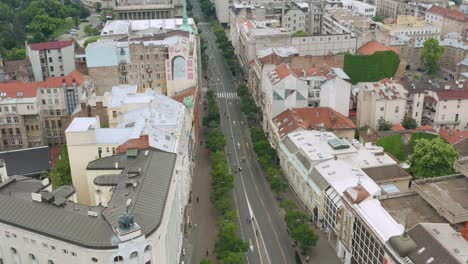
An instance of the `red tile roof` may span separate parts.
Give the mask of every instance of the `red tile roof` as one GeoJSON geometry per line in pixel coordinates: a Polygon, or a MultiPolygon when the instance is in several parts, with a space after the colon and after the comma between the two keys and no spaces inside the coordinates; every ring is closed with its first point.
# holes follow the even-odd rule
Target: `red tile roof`
{"type": "Polygon", "coordinates": [[[288,65],[284,63],[278,65],[273,71],[269,73],[272,83],[276,83],[278,81],[283,79],[292,74],[294,75],[294,72],[290,69],[288,65]],[[276,82],[275,79],[278,79],[276,82]]]}
{"type": "Polygon", "coordinates": [[[434,13],[441,15],[450,19],[456,20],[462,22],[464,22],[468,20],[464,13],[460,12],[460,11],[444,8],[437,6],[432,6],[432,8],[428,11],[434,13]]]}
{"type": "Polygon", "coordinates": [[[399,50],[395,47],[388,47],[384,45],[377,41],[369,41],[358,49],[357,54],[364,55],[371,55],[378,51],[392,51],[399,55],[399,50]]]}
{"type": "Polygon", "coordinates": [[[438,91],[437,94],[440,100],[460,99],[468,99],[468,89],[461,89],[459,90],[452,90],[442,91],[438,91]]]}
{"type": "Polygon", "coordinates": [[[64,80],[67,84],[67,86],[71,86],[74,80],[78,86],[83,83],[83,77],[78,71],[74,71],[68,75],[64,77],[51,77],[47,79],[43,82],[28,82],[24,83],[22,82],[0,83],[0,93],[6,92],[6,96],[2,97],[14,98],[23,97],[21,98],[30,97],[36,97],[37,89],[42,88],[55,88],[62,87],[64,80]],[[21,95],[17,92],[22,92],[22,96],[18,96],[21,95]]]}
{"type": "Polygon", "coordinates": [[[293,108],[285,111],[273,118],[273,122],[278,129],[278,132],[281,138],[299,128],[310,129],[323,129],[331,130],[354,129],[356,128],[355,124],[347,117],[329,107],[320,107],[318,108],[293,108]]]}
{"type": "Polygon", "coordinates": [[[37,50],[56,49],[60,49],[71,45],[75,42],[73,40],[70,40],[66,41],[55,41],[39,43],[30,43],[29,46],[32,50],[37,50]]]}
{"type": "Polygon", "coordinates": [[[395,124],[391,127],[391,131],[401,131],[406,129],[402,126],[402,125],[398,123],[399,124],[395,124]]]}
{"type": "Polygon", "coordinates": [[[467,138],[468,138],[468,131],[460,131],[456,129],[446,130],[448,129],[444,129],[439,131],[440,136],[446,141],[452,145],[458,143],[463,140],[467,138]]]}
{"type": "Polygon", "coordinates": [[[329,67],[325,65],[321,68],[316,67],[314,68],[309,68],[301,69],[299,68],[293,69],[294,73],[298,76],[304,76],[304,70],[306,76],[304,77],[321,76],[327,76],[330,72],[330,67],[329,67]]]}

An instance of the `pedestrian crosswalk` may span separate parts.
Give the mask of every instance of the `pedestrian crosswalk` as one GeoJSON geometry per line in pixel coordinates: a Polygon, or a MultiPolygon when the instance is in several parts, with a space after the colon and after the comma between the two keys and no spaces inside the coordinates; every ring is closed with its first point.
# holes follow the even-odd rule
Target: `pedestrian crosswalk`
{"type": "Polygon", "coordinates": [[[215,94],[217,98],[226,99],[237,99],[239,98],[236,92],[219,92],[215,94]]]}

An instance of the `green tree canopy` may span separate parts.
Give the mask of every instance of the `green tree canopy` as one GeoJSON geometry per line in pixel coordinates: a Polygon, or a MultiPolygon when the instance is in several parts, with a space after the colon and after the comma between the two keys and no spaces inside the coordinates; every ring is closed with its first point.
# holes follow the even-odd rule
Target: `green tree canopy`
{"type": "Polygon", "coordinates": [[[403,119],[402,120],[401,125],[406,129],[415,129],[417,126],[417,121],[409,116],[410,115],[405,115],[403,119]]]}
{"type": "Polygon", "coordinates": [[[371,19],[376,22],[381,22],[382,24],[385,18],[382,16],[375,16],[371,19]]]}
{"type": "Polygon", "coordinates": [[[309,36],[309,34],[302,30],[299,30],[297,31],[291,36],[296,37],[304,37],[309,36]]]}
{"type": "Polygon", "coordinates": [[[439,69],[439,67],[440,59],[444,52],[444,47],[440,46],[438,40],[434,38],[429,38],[424,42],[423,47],[421,51],[420,56],[421,61],[425,66],[429,74],[432,75],[436,74],[439,69]]]}
{"type": "Polygon", "coordinates": [[[212,129],[211,129],[208,135],[208,138],[206,143],[207,147],[210,151],[215,152],[219,150],[223,150],[225,145],[225,143],[224,136],[222,132],[219,128],[214,128],[212,129]]]}
{"type": "Polygon", "coordinates": [[[62,145],[61,150],[59,155],[59,159],[56,163],[55,166],[49,174],[49,178],[50,178],[54,188],[61,187],[59,186],[66,185],[70,185],[72,182],[71,177],[71,173],[69,161],[68,153],[66,145],[62,145]]]}
{"type": "Polygon", "coordinates": [[[60,27],[60,26],[63,22],[63,19],[51,17],[47,15],[38,15],[40,16],[35,16],[30,25],[30,29],[39,31],[40,32],[47,38],[49,38],[56,29],[60,27]]]}
{"type": "Polygon", "coordinates": [[[436,177],[439,176],[448,175],[454,173],[453,165],[454,161],[458,159],[459,153],[449,144],[439,138],[435,138],[431,140],[422,138],[417,140],[414,149],[413,153],[410,159],[411,164],[410,171],[415,177],[420,178],[436,177]]]}
{"type": "Polygon", "coordinates": [[[378,130],[381,131],[389,131],[391,128],[392,127],[392,123],[383,119],[384,118],[380,118],[378,122],[378,130]]]}

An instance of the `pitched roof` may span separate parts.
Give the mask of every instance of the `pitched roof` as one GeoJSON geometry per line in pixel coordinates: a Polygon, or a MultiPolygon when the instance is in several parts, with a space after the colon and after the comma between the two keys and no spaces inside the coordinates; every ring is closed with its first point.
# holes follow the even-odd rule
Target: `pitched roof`
{"type": "Polygon", "coordinates": [[[28,82],[24,83],[22,82],[0,83],[0,93],[6,92],[6,96],[2,96],[5,98],[18,98],[35,97],[38,89],[41,88],[55,88],[62,87],[64,81],[68,85],[66,86],[71,86],[74,80],[78,86],[83,83],[83,76],[79,72],[75,70],[68,75],[64,77],[51,77],[47,78],[44,82],[28,82]]]}
{"type": "Polygon", "coordinates": [[[331,68],[326,65],[321,66],[323,67],[314,67],[302,69],[300,68],[293,69],[294,73],[298,76],[304,77],[321,76],[328,76],[331,72],[331,68]]]}
{"type": "Polygon", "coordinates": [[[398,49],[395,47],[388,47],[384,45],[377,41],[369,41],[358,49],[357,54],[364,55],[371,55],[378,51],[392,51],[396,53],[398,55],[400,54],[398,49]]]}
{"type": "Polygon", "coordinates": [[[462,22],[464,22],[468,20],[464,13],[460,12],[460,11],[444,8],[437,6],[433,5],[431,9],[428,11],[430,12],[438,14],[448,18],[462,22]]]}
{"type": "Polygon", "coordinates": [[[277,126],[278,132],[281,138],[294,131],[299,128],[312,129],[320,129],[324,128],[328,130],[355,129],[356,127],[354,123],[347,117],[329,107],[320,107],[318,108],[293,108],[285,111],[273,118],[273,123],[277,126]]]}
{"type": "Polygon", "coordinates": [[[279,65],[276,68],[270,72],[269,75],[271,82],[274,84],[281,80],[282,80],[290,75],[294,75],[295,76],[294,72],[291,70],[288,64],[283,63],[279,65]]]}
{"type": "Polygon", "coordinates": [[[465,139],[468,138],[468,131],[461,131],[457,129],[441,129],[439,132],[440,136],[446,141],[451,144],[456,144],[465,139]]]}
{"type": "Polygon", "coordinates": [[[56,49],[61,49],[65,47],[67,47],[73,44],[75,42],[72,40],[69,40],[65,41],[56,41],[37,43],[30,43],[29,46],[32,50],[37,50],[56,49]]]}
{"type": "MultiPolygon", "coordinates": [[[[437,94],[440,100],[460,99],[468,99],[468,89],[464,89],[462,90],[451,90],[441,91],[437,91],[437,94]]],[[[468,85],[465,86],[468,87],[468,85]]]]}

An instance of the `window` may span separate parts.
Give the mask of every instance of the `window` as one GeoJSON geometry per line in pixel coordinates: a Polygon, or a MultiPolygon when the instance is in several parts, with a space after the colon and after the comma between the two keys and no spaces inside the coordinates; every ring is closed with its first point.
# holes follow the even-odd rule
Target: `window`
{"type": "Polygon", "coordinates": [[[59,116],[61,115],[61,110],[56,110],[56,115],[59,116]]]}
{"type": "Polygon", "coordinates": [[[61,120],[57,120],[57,127],[59,128],[63,127],[62,126],[61,120]]]}
{"type": "Polygon", "coordinates": [[[106,147],[106,152],[109,153],[110,152],[110,148],[108,147],[106,147]]]}
{"type": "Polygon", "coordinates": [[[19,123],[19,121],[18,117],[14,117],[14,123],[17,124],[19,123]]]}
{"type": "Polygon", "coordinates": [[[9,112],[9,107],[5,106],[4,108],[5,112],[9,112]]]}
{"type": "Polygon", "coordinates": [[[52,99],[48,99],[48,104],[51,105],[52,105],[52,99]]]}
{"type": "Polygon", "coordinates": [[[396,106],[395,109],[395,113],[398,113],[399,111],[399,106],[396,106]]]}
{"type": "Polygon", "coordinates": [[[113,111],[112,114],[114,119],[115,118],[117,117],[117,111],[113,111]]]}
{"type": "Polygon", "coordinates": [[[54,99],[55,104],[59,104],[59,99],[54,99]]]}
{"type": "Polygon", "coordinates": [[[10,233],[7,231],[5,231],[5,235],[8,239],[10,237],[10,233]]]}
{"type": "Polygon", "coordinates": [[[4,118],[0,117],[0,124],[3,124],[3,119],[4,118]]]}
{"type": "Polygon", "coordinates": [[[40,93],[43,94],[44,94],[44,89],[40,89],[40,93]]]}
{"type": "Polygon", "coordinates": [[[11,128],[8,129],[10,135],[13,135],[13,129],[11,128]]]}
{"type": "Polygon", "coordinates": [[[50,260],[49,259],[47,263],[50,264],[54,264],[54,261],[50,260]]]}
{"type": "Polygon", "coordinates": [[[50,71],[54,71],[54,67],[52,66],[50,66],[50,71]]]}
{"type": "Polygon", "coordinates": [[[114,263],[117,262],[118,262],[122,261],[123,263],[123,257],[121,256],[116,256],[114,259],[114,263]]]}
{"type": "Polygon", "coordinates": [[[54,110],[49,110],[49,113],[52,117],[54,114],[54,110]]]}
{"type": "Polygon", "coordinates": [[[72,257],[73,256],[77,256],[76,252],[71,252],[72,257]]]}
{"type": "Polygon", "coordinates": [[[23,144],[22,139],[18,139],[18,145],[22,145],[23,144]]]}
{"type": "Polygon", "coordinates": [[[68,250],[64,249],[62,249],[62,251],[64,254],[68,254],[68,250]]]}
{"type": "Polygon", "coordinates": [[[98,259],[94,257],[92,258],[92,262],[97,263],[98,261],[98,259]]]}
{"type": "Polygon", "coordinates": [[[3,141],[3,145],[7,146],[8,144],[8,142],[5,138],[3,141]]]}
{"type": "Polygon", "coordinates": [[[56,250],[56,247],[52,245],[50,246],[52,250],[56,250]]]}
{"type": "Polygon", "coordinates": [[[45,105],[46,104],[46,100],[44,99],[42,99],[42,104],[45,105]]]}
{"type": "Polygon", "coordinates": [[[380,111],[384,111],[384,107],[382,107],[381,106],[380,111]]]}
{"type": "Polygon", "coordinates": [[[10,249],[12,254],[16,255],[17,254],[17,250],[15,248],[11,247],[10,249]]]}
{"type": "Polygon", "coordinates": [[[11,145],[15,145],[16,144],[15,139],[11,139],[10,142],[11,145]]]}
{"type": "Polygon", "coordinates": [[[48,59],[50,64],[51,63],[53,62],[52,57],[49,57],[48,59]]]}
{"type": "Polygon", "coordinates": [[[44,248],[48,248],[48,244],[44,243],[42,243],[42,245],[44,248]]]}
{"type": "Polygon", "coordinates": [[[6,130],[5,129],[1,129],[2,136],[3,135],[7,134],[6,133],[6,130]]]}
{"type": "Polygon", "coordinates": [[[19,134],[17,135],[21,134],[20,128],[16,128],[16,134],[19,134]]]}
{"type": "Polygon", "coordinates": [[[443,109],[446,109],[446,105],[445,106],[444,104],[443,109]]]}
{"type": "Polygon", "coordinates": [[[416,112],[415,115],[416,118],[418,116],[418,112],[416,112]]]}
{"type": "Polygon", "coordinates": [[[16,106],[12,106],[12,111],[15,112],[16,112],[17,108],[16,110],[16,106]]]}
{"type": "Polygon", "coordinates": [[[138,257],[138,252],[135,251],[130,254],[130,258],[133,259],[138,257]]]}
{"type": "Polygon", "coordinates": [[[29,256],[31,260],[36,260],[35,255],[31,253],[30,252],[29,256]]]}
{"type": "Polygon", "coordinates": [[[145,253],[151,251],[151,246],[149,245],[147,245],[144,250],[145,253]]]}

